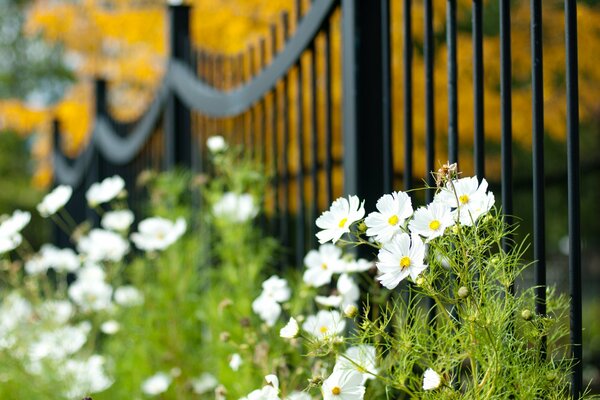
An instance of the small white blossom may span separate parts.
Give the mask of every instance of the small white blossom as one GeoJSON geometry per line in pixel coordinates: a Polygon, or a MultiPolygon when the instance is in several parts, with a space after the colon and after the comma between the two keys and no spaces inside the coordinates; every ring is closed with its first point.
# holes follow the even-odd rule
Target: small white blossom
{"type": "Polygon", "coordinates": [[[458,217],[457,218],[462,225],[469,226],[473,224],[480,216],[488,212],[494,204],[494,197],[492,193],[487,194],[488,182],[483,178],[480,185],[478,178],[475,176],[458,179],[448,182],[444,188],[437,194],[434,200],[436,202],[441,202],[453,208],[458,217]]]}
{"type": "Polygon", "coordinates": [[[141,388],[143,393],[150,396],[155,396],[159,394],[163,393],[167,391],[171,383],[172,377],[168,374],[163,372],[159,372],[154,375],[146,379],[142,384],[141,388]]]}
{"type": "Polygon", "coordinates": [[[45,218],[55,214],[59,210],[68,202],[71,197],[73,189],[69,186],[63,185],[58,185],[53,191],[49,193],[43,198],[42,202],[37,205],[37,209],[41,216],[45,218]]]}
{"type": "Polygon", "coordinates": [[[424,373],[423,378],[423,390],[434,390],[438,388],[441,384],[441,378],[439,374],[429,367],[424,373]]]}
{"type": "Polygon", "coordinates": [[[376,351],[374,347],[370,345],[357,345],[359,346],[354,346],[347,349],[344,354],[345,357],[338,357],[337,361],[334,367],[334,370],[355,370],[361,373],[363,377],[363,384],[369,379],[373,379],[376,377],[372,374],[377,374],[378,370],[376,366],[376,351]]]}
{"type": "Polygon", "coordinates": [[[113,384],[114,380],[107,375],[104,367],[105,361],[104,357],[97,355],[93,355],[86,360],[76,360],[70,359],[65,363],[63,373],[72,379],[69,389],[66,394],[66,398],[81,398],[88,394],[101,392],[107,389],[113,384]]]}
{"type": "Polygon", "coordinates": [[[124,232],[128,230],[134,220],[134,215],[132,211],[128,210],[117,210],[115,211],[111,211],[104,214],[101,221],[101,225],[104,229],[119,232],[124,232]]]}
{"type": "Polygon", "coordinates": [[[229,363],[230,368],[234,371],[238,371],[243,362],[243,361],[241,357],[238,353],[235,353],[231,355],[229,363]]]}
{"type": "Polygon", "coordinates": [[[136,288],[133,286],[128,285],[119,287],[115,290],[114,297],[115,303],[121,306],[128,307],[137,306],[143,304],[144,300],[143,294],[136,288]]]}
{"type": "Polygon", "coordinates": [[[367,235],[375,238],[377,242],[385,243],[392,239],[392,237],[400,231],[405,222],[413,213],[411,198],[405,192],[394,192],[391,194],[387,194],[381,197],[377,202],[376,206],[378,211],[370,213],[365,219],[365,223],[368,228],[366,232],[367,235]]]}
{"type": "Polygon", "coordinates": [[[316,225],[323,230],[315,234],[321,244],[331,241],[335,244],[340,239],[343,234],[350,232],[350,226],[355,222],[361,219],[365,215],[364,205],[364,201],[361,203],[358,197],[350,195],[348,199],[344,198],[339,198],[334,201],[328,211],[323,212],[323,214],[317,218],[316,225]]]}
{"type": "Polygon", "coordinates": [[[333,274],[343,271],[345,267],[345,263],[342,259],[342,253],[341,249],[331,244],[324,244],[319,247],[319,250],[310,250],[304,258],[304,263],[307,268],[303,275],[303,281],[309,285],[315,287],[319,287],[330,283],[333,274]]]}
{"type": "Polygon", "coordinates": [[[280,315],[282,310],[281,305],[268,296],[262,295],[253,301],[252,306],[253,311],[269,326],[272,327],[280,315]]]}
{"type": "Polygon", "coordinates": [[[323,383],[322,388],[323,400],[363,400],[366,388],[363,384],[363,375],[355,370],[335,370],[323,383]]]}
{"type": "Polygon", "coordinates": [[[31,218],[31,214],[27,211],[15,210],[12,215],[0,223],[0,236],[11,236],[20,233],[25,226],[30,222],[31,218]]]}
{"type": "Polygon", "coordinates": [[[208,148],[211,153],[217,153],[223,151],[227,149],[227,144],[223,136],[217,135],[208,138],[206,143],[208,148]]]}
{"type": "Polygon", "coordinates": [[[331,338],[343,332],[346,322],[338,311],[331,311],[321,310],[316,315],[308,316],[302,326],[303,330],[304,330],[317,338],[322,340],[331,338]]]}
{"type": "Polygon", "coordinates": [[[102,332],[108,335],[113,335],[117,333],[120,329],[120,323],[114,320],[109,320],[102,323],[100,328],[102,332]]]}
{"type": "Polygon", "coordinates": [[[377,263],[377,267],[381,274],[377,279],[388,289],[394,289],[404,279],[410,275],[413,280],[416,280],[417,276],[428,267],[423,263],[425,254],[425,246],[420,238],[416,235],[409,236],[406,232],[397,235],[381,249],[378,254],[379,261],[377,263]]]}
{"type": "Polygon", "coordinates": [[[35,362],[43,359],[62,360],[80,350],[86,342],[91,328],[91,323],[85,321],[76,326],[64,326],[52,331],[43,332],[35,343],[31,345],[29,351],[29,358],[35,362]]]}
{"type": "Polygon", "coordinates": [[[22,235],[17,233],[9,236],[0,236],[0,255],[7,252],[11,251],[18,247],[22,241],[22,235]]]}
{"type": "Polygon", "coordinates": [[[426,242],[428,242],[435,238],[443,235],[446,228],[451,226],[455,223],[450,208],[447,204],[436,202],[432,202],[426,207],[421,207],[415,211],[414,217],[409,223],[409,228],[412,233],[418,234],[426,238],[426,242]]]}
{"type": "Polygon", "coordinates": [[[280,331],[280,337],[288,339],[291,339],[297,337],[299,332],[299,326],[297,321],[292,317],[291,317],[289,321],[280,331]]]}
{"type": "Polygon", "coordinates": [[[106,261],[119,262],[129,252],[129,243],[119,235],[110,231],[99,229],[92,229],[88,234],[80,239],[77,245],[79,252],[83,254],[88,260],[93,262],[106,261]]]}
{"type": "Polygon", "coordinates": [[[73,304],[67,300],[46,300],[37,307],[40,318],[45,320],[49,320],[55,323],[60,325],[64,324],[73,316],[74,310],[73,304]]]}
{"type": "Polygon", "coordinates": [[[167,219],[159,217],[152,217],[141,221],[138,226],[138,232],[131,234],[131,239],[137,247],[142,250],[149,251],[164,250],[177,241],[185,232],[187,228],[186,221],[182,218],[178,218],[175,223],[167,219]]]}
{"type": "Polygon", "coordinates": [[[90,186],[85,195],[88,205],[92,207],[109,202],[118,196],[122,192],[125,187],[125,182],[120,176],[114,175],[116,176],[105,178],[101,183],[94,183],[90,186]]]}
{"type": "Polygon", "coordinates": [[[308,393],[304,392],[297,391],[293,391],[284,399],[287,400],[312,400],[312,398],[308,393]]]}
{"type": "Polygon", "coordinates": [[[78,305],[84,312],[104,310],[110,307],[111,303],[111,298],[113,290],[112,286],[108,284],[104,281],[104,273],[100,267],[92,264],[90,264],[79,270],[77,280],[68,288],[68,294],[72,301],[78,305]]]}
{"type": "Polygon", "coordinates": [[[258,208],[255,204],[254,199],[251,194],[238,194],[231,192],[226,192],[221,198],[213,207],[213,212],[215,216],[222,219],[240,223],[245,222],[255,217],[258,213],[258,208]]]}
{"type": "Polygon", "coordinates": [[[193,379],[191,382],[194,393],[199,394],[203,394],[213,390],[218,386],[218,381],[215,376],[206,372],[201,374],[198,378],[193,379]]]}

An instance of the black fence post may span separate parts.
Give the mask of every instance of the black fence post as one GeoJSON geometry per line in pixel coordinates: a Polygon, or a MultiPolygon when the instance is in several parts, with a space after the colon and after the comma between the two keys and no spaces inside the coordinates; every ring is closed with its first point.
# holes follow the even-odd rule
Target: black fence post
{"type": "MultiPolygon", "coordinates": [[[[165,115],[164,146],[164,160],[163,165],[166,170],[170,169],[177,164],[186,167],[191,167],[192,159],[191,153],[192,149],[191,116],[190,110],[172,93],[169,98],[165,115]]],[[[184,63],[189,63],[190,47],[190,28],[189,21],[190,7],[187,5],[169,5],[170,35],[169,41],[170,47],[170,58],[184,63]]]]}
{"type": "Polygon", "coordinates": [[[343,73],[343,143],[344,193],[355,194],[366,201],[366,208],[373,208],[378,199],[384,192],[384,170],[389,167],[386,163],[391,162],[384,155],[384,124],[386,120],[386,108],[391,102],[384,96],[390,92],[384,90],[384,84],[389,84],[384,79],[384,63],[386,51],[384,37],[390,31],[382,26],[383,16],[388,7],[387,0],[371,2],[356,0],[342,0],[343,73]]]}
{"type": "MultiPolygon", "coordinates": [[[[92,159],[89,166],[89,170],[85,176],[85,180],[82,182],[84,193],[94,183],[99,181],[105,177],[105,162],[102,156],[95,148],[93,139],[92,137],[89,144],[93,149],[92,159]]],[[[108,111],[107,86],[106,80],[102,78],[97,78],[94,83],[95,107],[95,116],[96,120],[103,119],[109,122],[108,111]]],[[[99,216],[94,210],[89,207],[86,207],[85,217],[95,226],[99,226],[99,216]]]]}
{"type": "MultiPolygon", "coordinates": [[[[69,239],[66,234],[59,228],[55,222],[51,222],[52,238],[52,243],[60,248],[69,246],[69,239]]],[[[57,118],[52,121],[52,144],[53,154],[62,154],[60,132],[60,122],[57,118]]],[[[59,183],[57,180],[56,174],[54,174],[52,188],[56,187],[59,183]]],[[[69,207],[70,203],[65,206],[69,207]]]]}

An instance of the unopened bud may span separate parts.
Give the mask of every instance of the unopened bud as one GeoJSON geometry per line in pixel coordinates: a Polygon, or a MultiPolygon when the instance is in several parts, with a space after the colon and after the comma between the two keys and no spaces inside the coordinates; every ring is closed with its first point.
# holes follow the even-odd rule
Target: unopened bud
{"type": "Polygon", "coordinates": [[[556,380],[557,378],[557,376],[555,372],[548,372],[546,375],[546,379],[550,382],[552,382],[556,380]]]}
{"type": "Polygon", "coordinates": [[[367,226],[364,222],[365,221],[361,221],[357,226],[359,232],[362,233],[366,232],[368,227],[367,226]]]}
{"type": "Polygon", "coordinates": [[[358,313],[358,308],[354,305],[350,304],[345,307],[344,312],[345,316],[349,318],[355,318],[358,313]]]}
{"type": "Polygon", "coordinates": [[[469,295],[469,290],[467,287],[463,286],[458,289],[458,297],[462,299],[464,299],[468,297],[469,295]]]}
{"type": "Polygon", "coordinates": [[[224,331],[220,333],[219,337],[220,341],[224,342],[228,342],[229,341],[231,336],[229,332],[225,331],[224,331]]]}
{"type": "Polygon", "coordinates": [[[533,315],[531,311],[527,309],[526,309],[521,312],[521,317],[526,321],[530,321],[533,317],[533,315]]]}

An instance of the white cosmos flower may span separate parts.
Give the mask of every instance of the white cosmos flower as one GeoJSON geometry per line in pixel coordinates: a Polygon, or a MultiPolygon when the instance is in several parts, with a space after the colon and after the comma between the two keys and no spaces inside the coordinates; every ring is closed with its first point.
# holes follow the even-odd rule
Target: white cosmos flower
{"type": "Polygon", "coordinates": [[[360,258],[362,259],[347,261],[344,266],[341,272],[352,273],[356,273],[365,272],[369,270],[374,267],[374,263],[375,262],[360,258]]]}
{"type": "Polygon", "coordinates": [[[174,243],[185,233],[187,226],[184,218],[178,218],[175,223],[167,219],[159,217],[152,217],[144,220],[139,223],[137,232],[131,234],[131,239],[139,249],[147,251],[164,250],[174,243]]]}
{"type": "Polygon", "coordinates": [[[343,310],[347,305],[355,305],[360,296],[360,291],[354,280],[348,275],[344,273],[337,279],[337,295],[325,296],[316,296],[315,301],[319,304],[330,307],[339,307],[343,310]]]}
{"type": "Polygon", "coordinates": [[[64,326],[52,331],[47,331],[42,333],[37,341],[30,346],[29,352],[29,356],[33,361],[37,361],[44,359],[62,360],[80,350],[87,341],[88,335],[91,330],[91,325],[87,320],[76,326],[64,326]]]}
{"type": "Polygon", "coordinates": [[[315,234],[321,244],[331,241],[335,244],[340,239],[343,234],[350,232],[350,226],[355,222],[361,219],[365,215],[364,205],[364,201],[361,203],[358,197],[351,195],[348,199],[344,198],[338,198],[332,204],[329,210],[324,212],[316,219],[316,225],[323,230],[315,234]]]}
{"type": "Polygon", "coordinates": [[[50,216],[54,214],[64,206],[68,202],[71,197],[73,189],[69,186],[63,185],[58,185],[53,191],[49,193],[43,198],[42,202],[37,205],[37,209],[41,216],[45,218],[50,216]]]}
{"type": "Polygon", "coordinates": [[[31,218],[31,214],[27,211],[15,210],[12,215],[0,223],[0,237],[5,237],[14,235],[20,233],[25,226],[30,222],[31,218]]]}
{"type": "Polygon", "coordinates": [[[377,374],[378,370],[376,366],[376,351],[374,347],[370,345],[359,345],[348,348],[345,352],[343,357],[338,357],[337,361],[334,367],[334,370],[354,370],[360,372],[363,377],[363,384],[369,379],[373,379],[375,378],[373,374],[377,374]]]}
{"type": "Polygon", "coordinates": [[[17,233],[9,236],[0,236],[0,255],[7,252],[11,251],[18,247],[22,241],[22,235],[17,233]]]}
{"type": "Polygon", "coordinates": [[[387,243],[396,233],[400,232],[403,225],[407,218],[411,216],[413,212],[411,199],[405,192],[392,192],[394,193],[384,195],[378,200],[376,205],[378,212],[372,212],[366,217],[365,222],[368,228],[366,234],[372,237],[377,241],[381,243],[387,243]]]}
{"type": "Polygon", "coordinates": [[[292,317],[291,317],[289,321],[280,331],[280,337],[288,339],[291,339],[297,337],[299,332],[299,326],[297,321],[292,317]]]}
{"type": "Polygon", "coordinates": [[[316,315],[308,316],[302,326],[303,330],[314,336],[318,339],[322,340],[331,338],[343,332],[346,322],[338,311],[331,311],[321,310],[316,315]]]}
{"type": "Polygon", "coordinates": [[[230,356],[229,367],[234,371],[238,371],[240,367],[243,363],[243,361],[241,357],[238,353],[235,353],[230,356]]]}
{"type": "Polygon", "coordinates": [[[279,383],[278,378],[274,375],[266,375],[265,378],[267,385],[260,389],[255,390],[249,394],[245,397],[244,397],[239,400],[280,400],[279,395],[279,383]]]}
{"type": "Polygon", "coordinates": [[[312,400],[312,398],[308,393],[304,392],[297,391],[293,391],[284,399],[287,400],[312,400]]]}
{"type": "Polygon", "coordinates": [[[99,266],[91,264],[84,267],[79,270],[77,280],[69,286],[68,294],[72,301],[78,305],[84,311],[96,311],[108,309],[110,307],[113,290],[112,286],[104,282],[105,274],[99,266]]]}
{"type": "Polygon", "coordinates": [[[215,376],[207,372],[201,374],[198,378],[193,379],[191,382],[194,393],[199,394],[203,394],[213,390],[218,386],[218,381],[215,376]]]}
{"type": "Polygon", "coordinates": [[[41,248],[39,254],[26,262],[25,267],[26,272],[30,274],[34,274],[46,272],[49,268],[53,268],[58,272],[73,272],[77,270],[81,264],[78,255],[71,249],[60,249],[50,244],[44,244],[41,248]]]}
{"type": "Polygon", "coordinates": [[[253,301],[252,306],[253,311],[270,327],[273,326],[280,315],[282,310],[281,305],[272,299],[267,296],[262,295],[253,301]]]}
{"type": "Polygon", "coordinates": [[[253,218],[257,215],[259,210],[254,201],[254,198],[249,194],[239,194],[231,192],[226,192],[221,198],[213,207],[213,212],[216,217],[234,222],[245,222],[253,218]]]}
{"type": "Polygon", "coordinates": [[[483,178],[480,185],[478,178],[475,176],[458,179],[448,182],[444,188],[436,194],[434,201],[443,203],[455,209],[459,217],[459,222],[464,225],[469,226],[492,207],[494,203],[493,193],[491,197],[486,193],[488,186],[487,181],[483,178]]]}
{"type": "Polygon", "coordinates": [[[106,212],[103,216],[101,221],[101,225],[104,229],[119,232],[124,232],[128,230],[134,220],[134,215],[132,211],[128,210],[118,210],[114,211],[106,212]]]}
{"type": "Polygon", "coordinates": [[[37,307],[39,317],[44,320],[48,320],[60,325],[64,324],[70,319],[74,312],[74,308],[71,302],[67,300],[46,300],[37,307]]]}
{"type": "Polygon", "coordinates": [[[223,136],[217,135],[208,138],[206,143],[208,148],[211,153],[217,153],[223,151],[227,149],[227,144],[223,136]]]}
{"type": "Polygon", "coordinates": [[[397,235],[381,249],[378,254],[378,258],[377,267],[381,274],[377,279],[388,289],[393,289],[404,279],[410,275],[414,281],[420,273],[426,269],[427,265],[423,264],[425,253],[425,246],[420,238],[414,234],[411,236],[405,233],[397,235]]]}
{"type": "Polygon", "coordinates": [[[154,375],[146,379],[142,384],[141,389],[144,394],[151,396],[155,396],[159,394],[163,393],[167,391],[171,383],[172,377],[168,374],[163,372],[159,372],[154,375]]]}
{"type": "Polygon", "coordinates": [[[66,398],[81,398],[87,394],[101,392],[107,389],[113,384],[114,380],[107,375],[104,367],[105,361],[104,357],[97,355],[93,355],[86,360],[78,360],[68,359],[64,365],[63,373],[69,376],[72,380],[70,387],[66,394],[66,398]]]}
{"type": "Polygon", "coordinates": [[[108,335],[113,335],[117,333],[120,329],[120,325],[118,321],[114,320],[109,320],[102,323],[100,329],[102,332],[108,335]]]}
{"type": "Polygon", "coordinates": [[[324,285],[330,283],[333,273],[344,271],[345,263],[342,259],[342,253],[341,249],[331,244],[324,244],[319,247],[319,250],[310,250],[304,258],[304,263],[307,268],[303,275],[303,281],[309,285],[315,287],[319,287],[324,285]]]}
{"type": "Polygon", "coordinates": [[[343,300],[342,296],[336,295],[324,296],[319,295],[315,296],[315,302],[323,306],[336,308],[341,306],[343,300]]]}
{"type": "Polygon", "coordinates": [[[433,390],[438,388],[441,384],[441,378],[439,374],[429,367],[424,373],[423,378],[423,390],[433,390]]]}
{"type": "Polygon", "coordinates": [[[426,242],[428,242],[435,238],[443,235],[446,228],[454,224],[454,220],[450,208],[447,204],[432,202],[426,207],[421,207],[415,211],[413,219],[409,223],[409,228],[412,233],[418,234],[426,238],[426,242]]]}
{"type": "Polygon", "coordinates": [[[106,261],[118,262],[129,252],[129,243],[119,235],[110,231],[99,229],[92,229],[88,234],[80,239],[77,245],[79,252],[85,255],[86,259],[93,262],[106,261]]]}
{"type": "Polygon", "coordinates": [[[101,183],[94,183],[90,186],[85,195],[89,206],[93,207],[97,205],[109,202],[118,196],[122,192],[125,187],[125,182],[120,176],[116,175],[115,176],[106,178],[101,183]]]}
{"type": "Polygon", "coordinates": [[[133,286],[128,285],[119,287],[115,290],[114,297],[115,303],[121,306],[128,307],[137,306],[143,304],[144,300],[143,294],[136,288],[133,286]]]}
{"type": "Polygon", "coordinates": [[[263,295],[267,296],[277,302],[281,303],[286,301],[290,299],[291,295],[291,291],[286,280],[274,275],[262,283],[263,295]]]}
{"type": "Polygon", "coordinates": [[[362,374],[354,370],[335,370],[323,383],[322,388],[323,400],[361,400],[364,398],[365,390],[362,374]]]}

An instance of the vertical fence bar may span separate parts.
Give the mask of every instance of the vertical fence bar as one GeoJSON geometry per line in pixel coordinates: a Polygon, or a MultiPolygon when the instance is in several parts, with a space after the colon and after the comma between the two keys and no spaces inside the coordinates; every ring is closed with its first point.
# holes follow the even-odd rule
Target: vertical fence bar
{"type": "Polygon", "coordinates": [[[391,73],[391,53],[390,6],[389,1],[381,1],[381,14],[382,68],[381,72],[382,76],[382,87],[383,119],[382,123],[383,145],[382,153],[383,159],[383,193],[392,193],[394,185],[393,135],[391,109],[392,111],[392,97],[391,92],[392,88],[391,73]]]}
{"type": "MultiPolygon", "coordinates": [[[[273,196],[273,215],[271,231],[276,236],[279,232],[279,225],[280,212],[279,193],[278,142],[279,132],[278,125],[279,127],[278,110],[279,104],[278,85],[275,85],[272,92],[272,96],[270,122],[272,134],[271,141],[271,164],[272,174],[273,196]]],[[[277,52],[277,25],[273,24],[270,26],[271,54],[271,60],[273,60],[277,52]]]]}
{"type": "Polygon", "coordinates": [[[581,266],[580,206],[580,180],[579,171],[580,165],[579,150],[579,105],[578,72],[577,25],[577,4],[575,0],[565,0],[566,72],[567,122],[568,186],[569,269],[570,293],[571,308],[570,313],[570,330],[571,352],[574,362],[571,390],[572,398],[580,398],[583,389],[582,366],[582,299],[581,266]]]}
{"type": "MultiPolygon", "coordinates": [[[[296,119],[296,131],[297,161],[298,165],[296,185],[297,185],[297,196],[296,247],[295,251],[296,259],[296,266],[301,267],[303,263],[303,259],[305,250],[305,225],[304,184],[304,140],[303,107],[303,77],[302,54],[297,61],[296,68],[297,77],[296,82],[296,119]]],[[[296,27],[302,17],[302,5],[301,0],[295,0],[296,27]]]]}
{"type": "MultiPolygon", "coordinates": [[[[241,85],[244,81],[244,77],[243,66],[244,64],[243,53],[240,53],[235,57],[234,62],[236,73],[236,86],[241,85]]],[[[239,143],[245,144],[245,133],[244,114],[242,114],[237,117],[236,126],[236,130],[235,135],[239,138],[239,143]]]]}
{"type": "Polygon", "coordinates": [[[382,159],[384,106],[382,102],[382,45],[381,32],[382,2],[369,2],[358,0],[342,0],[342,11],[343,87],[344,87],[343,108],[344,155],[343,159],[344,175],[344,193],[357,195],[369,205],[374,205],[383,192],[383,163],[382,159]]]}
{"type": "Polygon", "coordinates": [[[311,96],[311,123],[310,127],[311,147],[311,211],[309,219],[309,246],[314,249],[317,245],[316,236],[316,226],[314,222],[316,220],[319,209],[318,202],[318,192],[319,188],[318,181],[318,149],[318,138],[317,119],[318,121],[317,108],[318,97],[317,88],[317,48],[314,40],[310,48],[311,57],[310,72],[311,96]]]}
{"type": "MultiPolygon", "coordinates": [[[[433,29],[433,15],[432,0],[424,0],[424,45],[425,83],[425,111],[426,151],[426,180],[427,186],[432,187],[436,184],[433,175],[435,159],[435,121],[434,88],[435,84],[434,79],[434,53],[435,47],[433,29]]],[[[426,190],[426,203],[433,201],[434,190],[426,190]]]]}
{"type": "Polygon", "coordinates": [[[458,103],[457,80],[457,60],[456,17],[456,0],[447,0],[446,7],[446,35],[448,58],[447,68],[448,78],[448,157],[450,163],[458,162],[458,103]]]}
{"type": "MultiPolygon", "coordinates": [[[[533,193],[533,239],[535,267],[535,280],[536,312],[540,315],[546,315],[546,265],[545,242],[545,209],[544,186],[544,136],[543,81],[542,38],[542,19],[541,0],[531,0],[531,29],[532,85],[532,120],[533,124],[532,135],[533,193]]],[[[541,344],[541,357],[545,359],[546,345],[546,337],[542,337],[541,344]]]]}
{"type": "MultiPolygon", "coordinates": [[[[190,111],[174,94],[170,94],[165,118],[164,145],[165,157],[164,168],[169,169],[178,163],[189,167],[191,164],[191,157],[190,153],[191,143],[191,116],[190,111]]],[[[189,46],[189,15],[190,7],[186,5],[169,5],[170,29],[170,57],[177,60],[185,62],[190,51],[189,46]]]]}
{"type": "Polygon", "coordinates": [[[475,174],[480,180],[485,177],[484,144],[484,96],[483,77],[484,73],[483,62],[483,29],[482,12],[483,4],[482,0],[473,0],[472,5],[472,32],[473,54],[473,76],[474,98],[474,154],[475,174]]]}
{"type": "MultiPolygon", "coordinates": [[[[511,59],[511,33],[510,0],[500,0],[500,68],[501,122],[501,177],[502,207],[505,223],[510,226],[513,222],[513,183],[512,160],[512,89],[511,84],[512,80],[511,59]]],[[[510,237],[503,237],[502,248],[505,252],[509,251],[510,237]]]]}
{"type": "MultiPolygon", "coordinates": [[[[266,148],[267,150],[266,141],[266,111],[267,107],[266,94],[259,104],[257,121],[258,125],[261,139],[260,150],[260,155],[261,165],[264,166],[266,165],[266,148]]],[[[259,64],[258,73],[260,73],[264,68],[266,64],[266,42],[264,38],[261,38],[259,42],[259,58],[258,62],[259,64]]]]}
{"type": "MultiPolygon", "coordinates": [[[[256,145],[254,123],[254,115],[255,105],[251,105],[247,112],[248,121],[246,122],[248,126],[249,153],[253,157],[256,153],[256,145]]],[[[247,52],[247,62],[248,66],[247,73],[247,81],[251,81],[255,73],[254,62],[254,45],[249,45],[247,52]]]]}
{"type": "MultiPolygon", "coordinates": [[[[282,82],[282,144],[282,165],[281,172],[282,194],[282,212],[280,232],[283,246],[285,247],[289,246],[289,216],[290,212],[289,207],[289,161],[288,157],[289,141],[289,112],[288,108],[289,96],[289,79],[287,75],[282,82]]],[[[283,40],[284,46],[287,41],[289,34],[289,16],[287,12],[283,12],[281,16],[282,20],[283,40]]]]}
{"type": "Polygon", "coordinates": [[[331,27],[329,22],[324,28],[323,54],[324,52],[324,69],[323,73],[324,83],[324,93],[325,107],[324,118],[325,140],[325,157],[324,162],[325,178],[326,207],[329,207],[333,200],[332,171],[332,120],[331,116],[332,110],[332,103],[331,98],[332,94],[331,59],[331,27]]]}
{"type": "Polygon", "coordinates": [[[404,0],[403,5],[403,54],[404,74],[403,78],[404,124],[404,191],[410,190],[412,186],[413,168],[413,138],[412,83],[412,28],[411,19],[412,11],[411,0],[404,0]]]}

